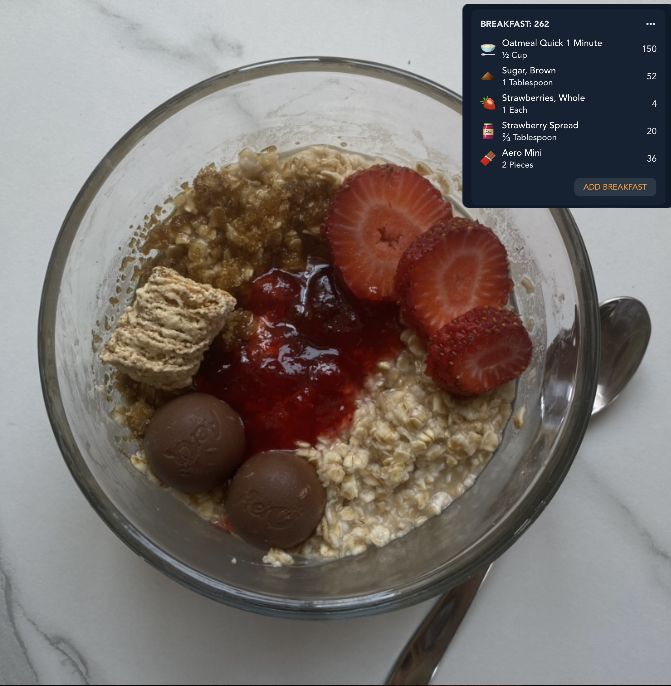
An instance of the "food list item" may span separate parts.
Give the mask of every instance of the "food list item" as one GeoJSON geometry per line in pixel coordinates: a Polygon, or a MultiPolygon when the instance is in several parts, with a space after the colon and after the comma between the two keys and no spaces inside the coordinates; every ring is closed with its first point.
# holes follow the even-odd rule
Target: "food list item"
{"type": "Polygon", "coordinates": [[[668,103],[671,81],[668,41],[671,24],[671,5],[465,5],[463,17],[463,82],[464,86],[463,129],[463,200],[468,207],[670,207],[671,139],[668,130],[668,103]]]}

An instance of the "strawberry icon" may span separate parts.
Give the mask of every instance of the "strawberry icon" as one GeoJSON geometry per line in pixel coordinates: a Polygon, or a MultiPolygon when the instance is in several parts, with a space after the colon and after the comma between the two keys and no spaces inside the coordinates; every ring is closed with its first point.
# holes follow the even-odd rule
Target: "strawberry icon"
{"type": "Polygon", "coordinates": [[[493,99],[491,97],[487,96],[484,98],[480,100],[482,101],[480,101],[486,111],[487,110],[492,111],[496,109],[495,103],[493,99]]]}

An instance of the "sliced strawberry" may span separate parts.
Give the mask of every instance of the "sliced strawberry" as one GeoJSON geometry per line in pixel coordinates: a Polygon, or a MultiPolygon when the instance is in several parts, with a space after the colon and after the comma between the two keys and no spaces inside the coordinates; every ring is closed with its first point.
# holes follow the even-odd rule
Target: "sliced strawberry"
{"type": "Polygon", "coordinates": [[[460,218],[453,218],[438,224],[417,238],[405,252],[400,260],[395,280],[395,288],[401,301],[402,310],[406,321],[428,337],[451,320],[475,307],[488,306],[499,307],[505,304],[512,287],[512,282],[509,277],[506,249],[491,229],[471,220],[460,218]]]}
{"type": "Polygon", "coordinates": [[[487,392],[519,376],[530,363],[532,344],[528,334],[518,315],[510,310],[487,307],[477,307],[448,323],[431,337],[428,344],[427,373],[440,385],[448,391],[458,396],[473,396],[487,392]]]}
{"type": "Polygon", "coordinates": [[[333,197],[322,230],[330,245],[334,263],[347,286],[358,298],[375,301],[395,301],[394,277],[400,257],[413,240],[437,222],[452,217],[451,205],[444,201],[439,191],[425,178],[409,168],[388,164],[374,166],[356,173],[349,177],[333,197]]]}

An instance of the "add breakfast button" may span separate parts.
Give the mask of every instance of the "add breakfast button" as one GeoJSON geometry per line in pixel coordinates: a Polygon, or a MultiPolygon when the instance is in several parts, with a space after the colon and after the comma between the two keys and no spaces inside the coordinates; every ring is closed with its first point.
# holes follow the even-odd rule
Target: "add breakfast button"
{"type": "Polygon", "coordinates": [[[594,178],[577,178],[574,182],[574,192],[576,196],[599,196],[603,197],[614,196],[654,196],[656,193],[656,179],[652,178],[604,178],[596,177],[594,178]]]}

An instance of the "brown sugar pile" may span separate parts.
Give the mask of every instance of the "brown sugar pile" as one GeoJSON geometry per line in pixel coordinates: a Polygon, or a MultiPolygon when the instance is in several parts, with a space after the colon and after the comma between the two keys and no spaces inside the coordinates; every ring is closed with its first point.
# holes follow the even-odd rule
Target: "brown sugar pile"
{"type": "MultiPolygon", "coordinates": [[[[320,148],[313,148],[309,154],[297,154],[285,159],[279,157],[276,150],[272,148],[257,154],[247,148],[241,152],[238,163],[218,169],[213,165],[206,166],[175,200],[175,210],[169,217],[151,229],[143,246],[144,254],[158,251],[149,261],[149,268],[158,265],[167,266],[192,279],[237,294],[245,283],[274,266],[288,270],[304,269],[307,256],[325,251],[318,231],[331,197],[343,178],[341,174],[323,167],[321,160],[332,160],[333,152],[320,153],[320,148]]],[[[352,172],[358,165],[350,164],[352,172]]],[[[347,158],[343,152],[341,163],[347,158]]]]}

